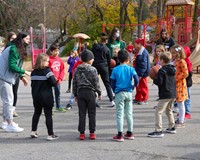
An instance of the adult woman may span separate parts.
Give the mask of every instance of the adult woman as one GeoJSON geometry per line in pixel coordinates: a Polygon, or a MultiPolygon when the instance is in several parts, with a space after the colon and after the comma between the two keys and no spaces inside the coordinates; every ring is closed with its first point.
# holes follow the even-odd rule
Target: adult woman
{"type": "Polygon", "coordinates": [[[12,41],[7,48],[3,51],[1,56],[0,57],[0,94],[3,104],[3,120],[2,125],[1,127],[8,132],[21,132],[25,129],[19,127],[14,121],[13,123],[13,109],[14,111],[13,104],[13,93],[12,88],[13,86],[16,82],[17,77],[19,77],[23,81],[24,85],[27,85],[28,83],[27,79],[25,78],[24,74],[30,75],[30,72],[21,69],[23,62],[27,55],[26,48],[30,41],[30,36],[24,33],[20,33],[16,36],[18,37],[12,41]]]}
{"type": "Polygon", "coordinates": [[[117,49],[117,47],[121,49],[125,49],[125,45],[123,41],[122,41],[120,36],[120,32],[118,28],[113,28],[113,29],[109,37],[107,45],[110,50],[111,58],[114,56],[113,52],[116,47],[117,49]]]}

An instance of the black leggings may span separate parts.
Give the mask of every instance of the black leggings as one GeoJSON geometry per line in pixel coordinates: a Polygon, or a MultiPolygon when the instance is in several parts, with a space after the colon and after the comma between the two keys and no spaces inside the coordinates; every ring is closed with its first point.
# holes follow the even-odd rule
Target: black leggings
{"type": "Polygon", "coordinates": [[[71,86],[72,78],[72,73],[69,73],[68,84],[68,90],[71,90],[71,86]]]}
{"type": "Polygon", "coordinates": [[[42,108],[44,108],[44,110],[46,121],[46,125],[48,133],[48,135],[52,135],[54,134],[53,131],[53,125],[52,112],[52,108],[48,107],[49,108],[43,107],[42,107],[38,105],[39,106],[34,106],[34,113],[32,119],[32,131],[37,131],[37,128],[40,117],[42,112],[42,108]]]}
{"type": "Polygon", "coordinates": [[[18,98],[17,95],[19,84],[19,80],[20,82],[19,76],[16,81],[15,85],[13,85],[13,94],[14,98],[13,102],[13,106],[16,107],[17,99],[18,98]]]}

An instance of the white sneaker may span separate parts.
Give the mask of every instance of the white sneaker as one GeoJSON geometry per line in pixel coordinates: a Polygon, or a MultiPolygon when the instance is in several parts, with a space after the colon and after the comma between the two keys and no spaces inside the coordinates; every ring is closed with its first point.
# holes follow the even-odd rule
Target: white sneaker
{"type": "Polygon", "coordinates": [[[109,106],[114,107],[115,106],[115,102],[113,101],[111,101],[109,106]]]}
{"type": "Polygon", "coordinates": [[[8,124],[7,121],[6,121],[2,122],[2,124],[0,126],[1,129],[3,129],[7,128],[8,124]]]}
{"type": "Polygon", "coordinates": [[[56,135],[48,135],[47,140],[50,141],[60,138],[56,135]]]}
{"type": "Polygon", "coordinates": [[[17,124],[13,122],[12,124],[6,125],[8,126],[4,129],[8,132],[15,132],[16,133],[24,131],[24,129],[19,127],[18,124],[17,124]]]}

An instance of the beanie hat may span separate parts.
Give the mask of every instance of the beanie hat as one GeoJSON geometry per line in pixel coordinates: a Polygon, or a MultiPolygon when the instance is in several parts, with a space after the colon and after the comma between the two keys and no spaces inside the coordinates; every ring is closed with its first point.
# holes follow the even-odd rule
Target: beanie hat
{"type": "Polygon", "coordinates": [[[94,55],[93,54],[90,50],[86,49],[82,51],[81,54],[81,58],[82,62],[87,62],[91,60],[92,59],[94,59],[94,55]]]}
{"type": "Polygon", "coordinates": [[[144,39],[139,38],[137,39],[136,39],[134,43],[143,45],[144,47],[144,39]]]}

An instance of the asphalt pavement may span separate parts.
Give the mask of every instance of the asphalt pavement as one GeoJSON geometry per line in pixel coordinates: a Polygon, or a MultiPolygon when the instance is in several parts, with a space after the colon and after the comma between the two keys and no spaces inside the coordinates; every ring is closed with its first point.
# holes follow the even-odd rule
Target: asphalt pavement
{"type": "MultiPolygon", "coordinates": [[[[193,85],[191,92],[192,105],[191,109],[192,113],[192,119],[185,121],[186,128],[178,129],[176,134],[165,134],[164,138],[151,138],[147,137],[147,133],[154,131],[154,111],[153,107],[157,104],[157,87],[149,83],[150,96],[148,105],[137,105],[133,104],[134,132],[135,140],[126,140],[123,142],[117,142],[112,140],[112,137],[117,133],[116,126],[115,109],[108,106],[109,102],[105,89],[101,83],[104,98],[98,103],[102,106],[102,110],[97,108],[97,126],[96,128],[97,140],[89,140],[88,125],[88,118],[87,121],[86,140],[82,141],[78,140],[79,134],[77,130],[78,124],[78,111],[76,102],[73,106],[73,108],[65,113],[56,113],[53,115],[54,127],[54,132],[59,136],[59,140],[47,141],[47,132],[44,115],[41,116],[38,128],[38,133],[39,137],[34,139],[30,139],[31,124],[33,109],[31,94],[31,86],[25,87],[20,83],[18,95],[17,113],[21,116],[13,120],[26,130],[21,133],[7,133],[0,128],[0,160],[83,160],[184,160],[200,160],[200,89],[200,85],[198,84],[193,85]]],[[[70,93],[66,93],[68,81],[64,81],[61,86],[61,103],[63,107],[65,107],[70,96],[70,93]]],[[[167,119],[165,113],[163,116],[163,125],[164,131],[167,127],[167,119]]],[[[124,121],[124,132],[126,132],[126,121],[124,121]]],[[[2,103],[0,103],[0,113],[2,113],[2,103]]],[[[177,117],[175,113],[175,118],[177,117]]]]}

